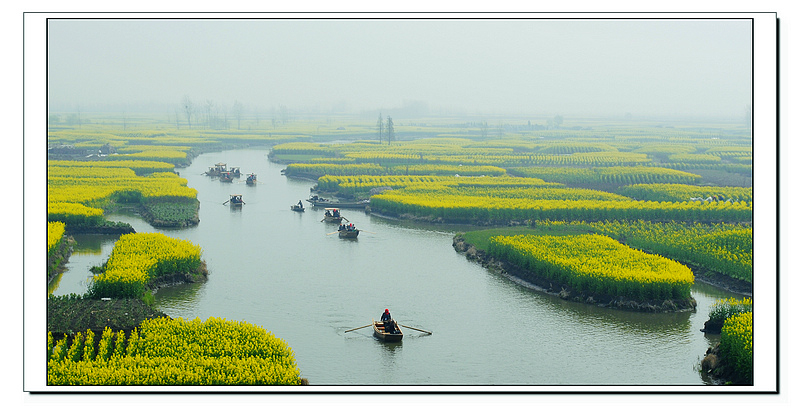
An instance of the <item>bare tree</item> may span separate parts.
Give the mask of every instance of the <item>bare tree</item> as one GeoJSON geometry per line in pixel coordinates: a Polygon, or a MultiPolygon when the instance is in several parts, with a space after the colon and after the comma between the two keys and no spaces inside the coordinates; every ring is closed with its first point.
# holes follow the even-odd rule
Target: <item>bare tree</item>
{"type": "Polygon", "coordinates": [[[384,125],[382,117],[382,113],[379,113],[379,118],[377,123],[379,142],[380,145],[382,142],[382,138],[384,125]]]}
{"type": "Polygon", "coordinates": [[[289,123],[288,122],[289,116],[288,109],[286,105],[280,105],[279,108],[280,119],[282,123],[283,124],[289,123]]]}
{"type": "Polygon", "coordinates": [[[244,109],[244,107],[242,103],[237,100],[235,100],[232,109],[234,117],[237,121],[237,129],[241,129],[241,120],[243,115],[244,109]]]}
{"type": "Polygon", "coordinates": [[[211,128],[212,116],[212,111],[214,108],[214,104],[212,100],[208,99],[207,98],[204,106],[206,121],[206,127],[210,129],[211,128]]]}
{"type": "Polygon", "coordinates": [[[393,123],[391,116],[387,116],[386,126],[386,130],[387,140],[388,145],[391,145],[391,140],[395,138],[395,133],[393,123]]]}
{"type": "Polygon", "coordinates": [[[191,130],[191,122],[192,116],[194,112],[194,106],[191,100],[188,95],[184,95],[182,102],[182,108],[186,116],[188,126],[191,130]]]}

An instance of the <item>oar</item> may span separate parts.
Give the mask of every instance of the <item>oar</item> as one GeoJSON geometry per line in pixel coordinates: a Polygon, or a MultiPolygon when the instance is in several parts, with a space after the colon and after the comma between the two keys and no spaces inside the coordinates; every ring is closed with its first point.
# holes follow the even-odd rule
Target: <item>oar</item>
{"type": "Polygon", "coordinates": [[[223,203],[224,206],[226,204],[231,201],[229,200],[224,202],[223,203]]]}
{"type": "Polygon", "coordinates": [[[373,324],[370,324],[366,325],[359,327],[351,329],[344,331],[345,333],[348,332],[353,331],[355,330],[364,328],[372,325],[373,324]]]}
{"type": "Polygon", "coordinates": [[[373,234],[377,234],[376,233],[367,231],[365,230],[359,230],[360,232],[364,232],[373,234]]]}
{"type": "Polygon", "coordinates": [[[338,231],[334,231],[336,232],[327,233],[326,235],[330,235],[340,232],[338,231]]]}
{"type": "Polygon", "coordinates": [[[432,332],[416,328],[408,326],[401,324],[399,324],[399,325],[409,329],[418,330],[416,331],[424,332],[430,335],[432,334],[432,332]]]}

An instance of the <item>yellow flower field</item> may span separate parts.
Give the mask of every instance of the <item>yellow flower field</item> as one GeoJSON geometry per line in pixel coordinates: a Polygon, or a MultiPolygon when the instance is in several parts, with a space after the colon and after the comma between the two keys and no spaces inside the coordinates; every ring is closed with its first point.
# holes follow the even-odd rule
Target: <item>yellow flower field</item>
{"type": "Polygon", "coordinates": [[[67,345],[66,337],[54,343],[52,335],[48,332],[48,350],[47,381],[49,385],[90,385],[99,386],[122,385],[178,386],[193,385],[300,385],[300,376],[293,353],[285,341],[255,325],[211,317],[207,321],[160,318],[142,321],[140,330],[134,330],[127,338],[122,331],[115,333],[107,328],[102,334],[96,352],[93,345],[94,334],[89,330],[76,336],[72,344],[67,345]]]}
{"type": "Polygon", "coordinates": [[[158,277],[177,273],[190,274],[196,272],[201,263],[201,248],[189,241],[169,237],[159,233],[123,234],[115,244],[110,255],[103,273],[93,276],[91,287],[89,291],[91,297],[130,297],[139,298],[143,294],[151,280],[158,277]]]}
{"type": "Polygon", "coordinates": [[[493,256],[505,259],[529,270],[541,277],[568,285],[577,291],[645,300],[689,299],[694,281],[693,273],[688,267],[669,259],[630,248],[607,236],[585,234],[566,236],[532,235],[496,236],[491,238],[488,251],[493,256]]]}

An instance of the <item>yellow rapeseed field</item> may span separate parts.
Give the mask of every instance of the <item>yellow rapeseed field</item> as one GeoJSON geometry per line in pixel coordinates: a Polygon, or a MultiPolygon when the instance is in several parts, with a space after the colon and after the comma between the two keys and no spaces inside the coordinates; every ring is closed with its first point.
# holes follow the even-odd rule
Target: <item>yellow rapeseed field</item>
{"type": "Polygon", "coordinates": [[[157,385],[174,386],[197,385],[300,385],[300,376],[293,353],[285,341],[255,325],[211,317],[207,321],[160,318],[142,321],[141,330],[135,330],[126,338],[122,331],[115,333],[107,328],[102,334],[96,352],[93,345],[94,334],[89,330],[76,336],[72,344],[67,345],[66,337],[55,343],[48,332],[48,350],[47,381],[49,385],[90,385],[99,386],[122,385],[157,385]]]}

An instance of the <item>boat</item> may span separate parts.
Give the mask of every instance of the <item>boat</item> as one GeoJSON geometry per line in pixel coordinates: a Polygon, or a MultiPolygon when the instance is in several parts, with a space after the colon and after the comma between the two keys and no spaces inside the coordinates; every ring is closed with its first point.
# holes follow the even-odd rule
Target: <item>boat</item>
{"type": "Polygon", "coordinates": [[[295,204],[297,205],[291,205],[290,208],[292,211],[299,212],[303,212],[305,211],[305,207],[295,204]]]}
{"type": "Polygon", "coordinates": [[[342,208],[359,209],[363,209],[369,205],[369,200],[364,200],[360,201],[350,202],[335,201],[317,196],[307,199],[314,207],[325,208],[342,208]]]}
{"type": "Polygon", "coordinates": [[[240,206],[244,204],[244,202],[242,199],[242,195],[240,194],[231,194],[228,202],[233,206],[240,206]]]}
{"type": "Polygon", "coordinates": [[[221,172],[219,176],[220,176],[220,182],[232,182],[233,180],[233,175],[231,174],[232,173],[227,171],[225,172],[221,172]]]}
{"type": "Polygon", "coordinates": [[[256,184],[257,180],[257,178],[256,174],[252,173],[250,175],[249,173],[246,179],[246,184],[248,185],[252,185],[256,184]]]}
{"type": "Polygon", "coordinates": [[[340,238],[357,238],[360,232],[354,225],[340,225],[340,228],[338,232],[340,238]]]}
{"type": "Polygon", "coordinates": [[[343,219],[338,208],[325,208],[325,213],[323,217],[323,221],[327,223],[341,223],[342,219],[343,219]]]}
{"type": "Polygon", "coordinates": [[[395,320],[396,333],[388,333],[385,331],[384,322],[378,321],[373,320],[372,325],[375,337],[383,340],[389,342],[397,342],[402,340],[403,334],[399,324],[395,320]]]}
{"type": "Polygon", "coordinates": [[[236,177],[238,177],[237,178],[241,176],[241,171],[239,167],[231,167],[230,171],[231,176],[236,177]]]}
{"type": "Polygon", "coordinates": [[[227,172],[227,164],[225,163],[219,162],[221,163],[216,163],[214,167],[210,167],[208,171],[204,173],[209,176],[220,176],[221,173],[226,172],[227,172]]]}

